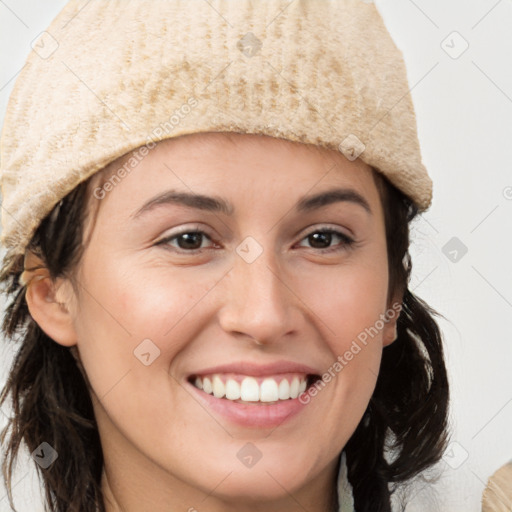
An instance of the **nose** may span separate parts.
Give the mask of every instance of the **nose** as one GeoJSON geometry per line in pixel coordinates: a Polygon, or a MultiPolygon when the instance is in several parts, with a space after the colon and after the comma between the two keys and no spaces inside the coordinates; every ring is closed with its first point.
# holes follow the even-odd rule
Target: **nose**
{"type": "Polygon", "coordinates": [[[219,322],[224,331],[241,338],[251,338],[259,345],[273,344],[289,338],[300,329],[301,324],[304,320],[300,310],[300,302],[289,285],[287,277],[268,249],[252,263],[248,263],[241,258],[236,256],[234,266],[223,281],[223,305],[219,313],[219,322]]]}

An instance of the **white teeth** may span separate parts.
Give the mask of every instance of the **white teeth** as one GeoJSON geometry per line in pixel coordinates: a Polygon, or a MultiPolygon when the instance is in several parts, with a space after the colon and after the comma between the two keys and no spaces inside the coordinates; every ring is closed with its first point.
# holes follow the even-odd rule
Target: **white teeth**
{"type": "Polygon", "coordinates": [[[286,400],[290,398],[290,385],[288,379],[284,379],[280,382],[278,390],[278,396],[280,400],[286,400]]]}
{"type": "Polygon", "coordinates": [[[241,400],[246,401],[259,401],[259,388],[258,383],[256,379],[252,377],[245,377],[242,382],[241,387],[241,400]]]}
{"type": "Polygon", "coordinates": [[[215,397],[220,398],[224,397],[225,393],[225,386],[224,384],[218,375],[214,375],[213,378],[213,383],[212,385],[213,389],[213,393],[215,397]]]}
{"type": "Polygon", "coordinates": [[[243,378],[241,384],[236,380],[232,378],[228,378],[223,380],[219,374],[215,374],[208,377],[201,378],[197,376],[194,380],[194,386],[209,394],[213,394],[217,398],[224,398],[235,401],[241,400],[248,402],[276,402],[279,400],[285,400],[297,398],[299,394],[305,391],[307,386],[307,378],[294,376],[291,381],[287,378],[281,379],[279,385],[274,378],[265,378],[259,385],[256,378],[248,376],[243,378]]]}
{"type": "Polygon", "coordinates": [[[209,378],[205,377],[203,380],[203,391],[204,391],[209,394],[211,394],[213,390],[212,384],[209,378]]]}
{"type": "Polygon", "coordinates": [[[241,395],[241,392],[240,385],[236,380],[232,379],[227,379],[226,386],[225,385],[226,394],[226,398],[230,400],[236,400],[240,399],[241,395]]]}
{"type": "Polygon", "coordinates": [[[294,377],[291,383],[290,388],[290,397],[294,399],[295,398],[297,398],[299,393],[299,379],[296,377],[294,377]]]}
{"type": "Polygon", "coordinates": [[[263,402],[270,402],[278,400],[278,386],[275,380],[270,378],[266,378],[262,383],[260,389],[260,394],[259,399],[263,402]]]}

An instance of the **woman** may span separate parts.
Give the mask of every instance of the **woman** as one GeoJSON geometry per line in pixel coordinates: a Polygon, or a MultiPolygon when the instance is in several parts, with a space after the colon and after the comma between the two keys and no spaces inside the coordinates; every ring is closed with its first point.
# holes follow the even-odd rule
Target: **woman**
{"type": "Polygon", "coordinates": [[[393,484],[405,482],[440,459],[446,443],[448,388],[440,332],[429,307],[409,291],[408,223],[431,204],[431,183],[421,161],[403,62],[373,5],[357,1],[285,4],[240,2],[189,3],[163,1],[70,3],[48,29],[42,47],[56,48],[51,55],[32,55],[13,93],[2,142],[2,182],[5,207],[3,241],[7,248],[1,278],[13,299],[3,323],[6,336],[21,334],[20,349],[1,399],[11,398],[15,414],[5,433],[8,476],[21,441],[26,443],[41,471],[51,511],[226,510],[390,511],[393,484]]]}

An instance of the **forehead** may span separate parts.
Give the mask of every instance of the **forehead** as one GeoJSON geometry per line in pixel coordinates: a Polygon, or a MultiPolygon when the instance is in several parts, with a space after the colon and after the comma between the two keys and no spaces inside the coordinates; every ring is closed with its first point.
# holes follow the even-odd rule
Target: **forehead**
{"type": "MultiPolygon", "coordinates": [[[[227,159],[244,152],[253,157],[257,155],[262,165],[271,160],[274,155],[279,154],[280,159],[297,160],[307,158],[309,163],[315,161],[319,167],[324,166],[341,168],[345,170],[357,170],[356,178],[370,175],[376,172],[359,158],[354,161],[349,161],[341,152],[316,145],[297,142],[259,134],[244,134],[233,132],[209,132],[189,134],[161,141],[145,155],[143,161],[154,161],[186,159],[214,156],[218,159],[227,159]]],[[[106,177],[117,168],[124,165],[138,153],[137,148],[114,161],[98,173],[106,177]]],[[[281,169],[282,174],[287,170],[281,169]]],[[[254,160],[248,163],[255,164],[254,160]]]]}
{"type": "Polygon", "coordinates": [[[378,172],[361,160],[349,161],[341,152],[321,147],[257,134],[221,133],[198,133],[161,141],[138,162],[135,158],[138,148],[110,164],[91,178],[91,189],[116,182],[113,192],[109,192],[108,196],[116,196],[116,201],[124,199],[122,192],[126,190],[125,199],[134,199],[134,195],[142,198],[164,188],[176,188],[205,194],[213,192],[217,195],[238,196],[259,194],[260,200],[267,198],[290,198],[302,196],[309,190],[314,193],[332,186],[349,186],[365,196],[369,203],[379,203],[378,172]],[[118,186],[120,170],[128,169],[133,161],[134,167],[122,181],[126,182],[118,186]]]}

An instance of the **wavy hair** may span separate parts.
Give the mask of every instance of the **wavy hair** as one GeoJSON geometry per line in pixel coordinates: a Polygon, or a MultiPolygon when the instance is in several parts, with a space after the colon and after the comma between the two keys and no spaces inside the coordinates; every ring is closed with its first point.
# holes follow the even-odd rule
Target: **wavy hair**
{"type": "Polygon", "coordinates": [[[418,209],[404,194],[390,183],[384,175],[374,173],[384,210],[389,278],[388,304],[396,291],[402,296],[402,308],[397,323],[397,340],[384,348],[376,386],[362,420],[345,446],[349,479],[353,487],[356,512],[391,512],[391,496],[398,488],[398,484],[404,484],[440,461],[449,441],[448,409],[449,405],[449,385],[444,355],[442,334],[434,316],[444,317],[408,289],[413,264],[409,252],[409,230],[411,222],[418,216],[418,209]]]}
{"type": "MultiPolygon", "coordinates": [[[[384,210],[388,259],[389,281],[388,300],[398,291],[403,298],[397,329],[398,338],[384,349],[377,383],[365,414],[344,449],[347,456],[348,479],[352,483],[356,512],[391,512],[391,495],[398,484],[405,483],[440,460],[446,447],[448,436],[447,424],[449,392],[440,330],[434,318],[438,314],[407,288],[412,267],[409,251],[409,226],[419,212],[412,202],[379,172],[373,173],[384,210]],[[392,462],[385,457],[388,451],[394,455],[392,462]]],[[[0,405],[10,403],[12,414],[0,438],[5,448],[2,470],[11,507],[15,510],[12,493],[12,478],[15,463],[23,442],[31,453],[45,440],[57,451],[58,457],[47,470],[35,465],[43,482],[47,510],[54,512],[105,512],[101,484],[103,456],[88,385],[71,348],[61,346],[46,335],[30,315],[25,298],[25,287],[18,282],[23,269],[23,255],[4,262],[0,282],[10,299],[3,318],[2,329],[7,341],[19,345],[4,388],[0,395],[0,405]]],[[[86,246],[83,236],[91,192],[89,179],[79,185],[61,201],[41,223],[28,248],[44,261],[52,279],[65,276],[70,277],[86,246]]]]}

